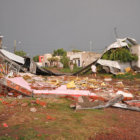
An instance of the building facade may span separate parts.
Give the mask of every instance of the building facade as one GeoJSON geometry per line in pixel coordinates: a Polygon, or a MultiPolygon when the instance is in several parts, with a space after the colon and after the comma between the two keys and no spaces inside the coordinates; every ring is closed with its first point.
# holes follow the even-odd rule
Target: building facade
{"type": "Polygon", "coordinates": [[[73,64],[75,64],[79,67],[84,67],[88,65],[97,59],[101,56],[101,54],[93,52],[88,52],[82,51],[84,52],[67,52],[67,58],[68,56],[71,62],[72,60],[73,64]]]}
{"type": "MultiPolygon", "coordinates": [[[[97,59],[101,56],[101,54],[93,52],[88,52],[82,51],[84,52],[67,52],[67,56],[70,60],[71,63],[75,64],[79,67],[84,67],[91,63],[97,59]]],[[[43,66],[48,67],[52,66],[63,67],[62,63],[60,61],[61,57],[60,59],[60,56],[55,56],[58,58],[58,62],[54,62],[51,64],[49,60],[51,57],[52,59],[52,54],[43,54],[45,55],[38,57],[41,59],[39,59],[43,66]]]]}

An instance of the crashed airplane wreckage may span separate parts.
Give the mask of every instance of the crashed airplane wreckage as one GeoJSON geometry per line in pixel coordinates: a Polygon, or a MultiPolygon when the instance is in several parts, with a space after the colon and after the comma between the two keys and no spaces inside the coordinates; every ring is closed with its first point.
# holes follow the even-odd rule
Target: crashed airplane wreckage
{"type": "Polygon", "coordinates": [[[108,73],[117,74],[121,72],[125,72],[126,68],[130,68],[134,70],[135,71],[140,71],[140,46],[136,41],[135,39],[129,38],[126,38],[122,39],[117,39],[117,41],[112,44],[105,49],[100,58],[90,64],[79,71],[73,74],[74,75],[84,74],[91,70],[91,66],[94,65],[98,66],[98,65],[102,66],[102,70],[103,69],[108,73]],[[123,61],[120,59],[124,59],[123,61]],[[122,57],[124,58],[119,58],[122,57]],[[124,51],[124,55],[123,53],[124,51]],[[126,57],[128,58],[125,58],[126,57]]]}
{"type": "Polygon", "coordinates": [[[19,56],[7,51],[8,50],[0,49],[0,53],[1,69],[1,73],[5,75],[7,75],[11,73],[15,73],[17,74],[19,72],[29,72],[33,74],[42,75],[52,75],[56,76],[60,74],[58,74],[54,73],[48,70],[45,70],[38,66],[31,58],[27,57],[23,58],[24,57],[19,56]]]}

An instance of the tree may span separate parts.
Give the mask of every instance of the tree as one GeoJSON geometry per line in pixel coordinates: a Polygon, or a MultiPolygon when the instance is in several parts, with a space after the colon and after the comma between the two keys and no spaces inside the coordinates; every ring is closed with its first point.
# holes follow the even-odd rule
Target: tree
{"type": "Polygon", "coordinates": [[[54,62],[58,62],[58,58],[56,57],[52,57],[47,59],[50,63],[50,66],[52,66],[54,62]]]}
{"type": "Polygon", "coordinates": [[[81,51],[77,49],[73,49],[72,52],[76,53],[77,52],[81,52],[81,51]]]}
{"type": "Polygon", "coordinates": [[[39,55],[37,55],[33,57],[34,62],[39,62],[39,55]]]}
{"type": "Polygon", "coordinates": [[[66,57],[67,52],[62,48],[60,49],[54,50],[52,55],[55,56],[64,56],[65,55],[66,57]]]}
{"type": "Polygon", "coordinates": [[[60,62],[62,63],[64,68],[69,68],[69,61],[70,61],[68,57],[67,56],[67,52],[62,48],[60,49],[54,50],[52,55],[55,56],[61,56],[60,62]]]}
{"type": "Polygon", "coordinates": [[[22,50],[18,51],[15,51],[15,54],[22,57],[26,56],[26,52],[25,52],[22,50]]]}
{"type": "Polygon", "coordinates": [[[68,68],[69,66],[69,61],[70,61],[68,57],[64,55],[63,55],[61,59],[60,60],[60,61],[63,65],[64,68],[68,68]]]}

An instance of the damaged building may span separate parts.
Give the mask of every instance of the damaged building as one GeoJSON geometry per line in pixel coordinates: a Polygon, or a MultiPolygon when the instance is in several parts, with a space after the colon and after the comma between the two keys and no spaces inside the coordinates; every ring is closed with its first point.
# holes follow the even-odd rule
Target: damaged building
{"type": "Polygon", "coordinates": [[[89,71],[91,66],[91,65],[95,64],[93,65],[99,66],[100,65],[105,72],[115,74],[122,72],[122,73],[126,72],[127,67],[128,68],[138,71],[140,71],[140,46],[136,41],[135,39],[129,38],[126,38],[122,39],[116,39],[118,40],[106,48],[102,54],[99,59],[97,59],[87,66],[81,70],[73,74],[74,75],[80,74],[81,73],[85,73],[89,71]]]}
{"type": "Polygon", "coordinates": [[[0,53],[1,67],[1,72],[4,74],[14,73],[17,74],[19,72],[29,72],[33,74],[42,75],[58,75],[48,70],[45,70],[38,66],[31,58],[27,57],[22,57],[8,51],[3,49],[0,49],[0,53]]]}
{"type": "Polygon", "coordinates": [[[118,40],[106,48],[100,59],[97,62],[97,64],[100,64],[107,73],[111,72],[111,73],[115,74],[119,72],[125,72],[126,68],[130,68],[133,69],[135,68],[140,69],[140,64],[139,66],[140,61],[139,56],[140,56],[140,52],[138,51],[140,46],[138,44],[135,39],[129,38],[126,38],[122,39],[116,39],[118,40]],[[107,56],[108,54],[109,56],[109,57],[107,56]],[[110,55],[109,53],[110,50],[110,55]]]}

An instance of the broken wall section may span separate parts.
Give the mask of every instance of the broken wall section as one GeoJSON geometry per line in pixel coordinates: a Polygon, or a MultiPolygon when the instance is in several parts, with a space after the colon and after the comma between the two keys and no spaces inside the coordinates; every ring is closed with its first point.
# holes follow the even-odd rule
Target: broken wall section
{"type": "Polygon", "coordinates": [[[131,47],[131,51],[132,53],[137,55],[138,57],[138,61],[136,61],[132,62],[132,66],[135,67],[139,68],[140,71],[140,45],[136,45],[131,47]]]}

